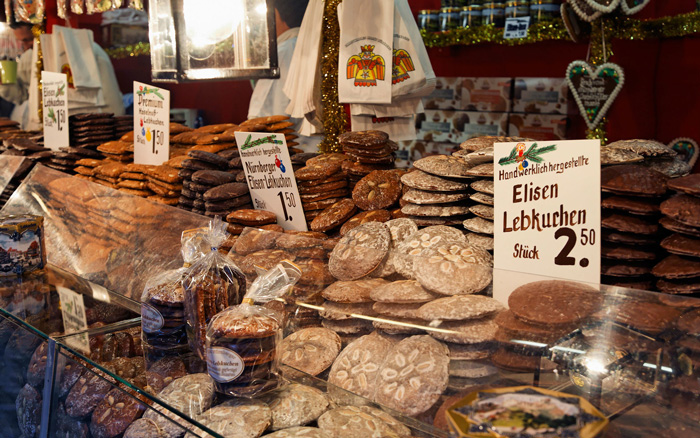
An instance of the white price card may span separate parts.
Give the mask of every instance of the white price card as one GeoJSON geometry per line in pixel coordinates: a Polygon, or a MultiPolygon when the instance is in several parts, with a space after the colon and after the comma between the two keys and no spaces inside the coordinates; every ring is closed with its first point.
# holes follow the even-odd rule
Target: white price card
{"type": "Polygon", "coordinates": [[[68,115],[68,102],[67,95],[68,91],[67,78],[66,74],[44,71],[42,71],[43,119],[44,141],[45,146],[53,150],[57,150],[61,147],[69,146],[70,142],[69,138],[68,115]]]}
{"type": "MultiPolygon", "coordinates": [[[[82,295],[64,287],[57,286],[57,291],[59,295],[65,333],[69,334],[80,331],[86,330],[88,327],[84,302],[82,295]]],[[[72,336],[65,339],[69,346],[86,353],[90,353],[90,349],[89,338],[86,332],[81,334],[72,336]]]]}
{"type": "Polygon", "coordinates": [[[527,37],[530,20],[530,16],[525,17],[510,17],[506,18],[503,39],[518,39],[527,37]]]}
{"type": "Polygon", "coordinates": [[[498,143],[494,144],[494,266],[497,271],[494,276],[494,297],[506,304],[509,295],[517,287],[534,279],[527,274],[598,284],[600,277],[600,234],[601,212],[600,165],[600,140],[574,140],[570,141],[537,141],[498,143]],[[511,275],[500,270],[516,272],[511,275]]]}
{"type": "Polygon", "coordinates": [[[170,92],[164,89],[134,81],[134,162],[138,164],[159,165],[169,159],[170,113],[170,92]]]}
{"type": "Polygon", "coordinates": [[[307,231],[306,222],[284,134],[235,132],[235,135],[247,182],[255,209],[273,211],[277,216],[277,223],[285,229],[307,231]]]}

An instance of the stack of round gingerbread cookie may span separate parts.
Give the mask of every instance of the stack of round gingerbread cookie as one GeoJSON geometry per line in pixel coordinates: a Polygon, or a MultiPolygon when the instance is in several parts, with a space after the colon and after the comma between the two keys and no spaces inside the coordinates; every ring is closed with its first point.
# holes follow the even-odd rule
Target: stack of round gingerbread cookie
{"type": "Polygon", "coordinates": [[[646,167],[657,171],[671,178],[681,177],[690,173],[691,169],[690,165],[679,156],[675,150],[659,142],[653,140],[637,139],[631,139],[627,140],[620,140],[609,144],[601,148],[601,160],[603,164],[621,164],[625,162],[629,163],[634,161],[646,167]]]}
{"type": "Polygon", "coordinates": [[[347,175],[351,187],[364,176],[375,170],[384,170],[393,168],[394,160],[394,152],[398,149],[398,145],[394,142],[390,140],[388,134],[382,131],[370,130],[372,131],[363,131],[347,132],[339,136],[339,141],[345,153],[351,160],[343,165],[343,170],[347,175]]]}
{"type": "Polygon", "coordinates": [[[402,176],[401,182],[409,188],[403,195],[401,201],[401,212],[408,217],[416,221],[419,226],[440,225],[460,225],[470,212],[468,197],[469,184],[472,177],[466,173],[471,169],[463,160],[455,157],[443,155],[433,155],[418,160],[412,164],[417,169],[402,176]]]}
{"type": "Polygon", "coordinates": [[[307,222],[311,222],[315,218],[325,209],[348,196],[350,192],[345,174],[342,170],[342,163],[350,158],[343,154],[323,154],[306,161],[306,166],[295,172],[301,200],[307,222]]]}
{"type": "Polygon", "coordinates": [[[602,307],[604,297],[599,291],[588,285],[569,281],[555,280],[545,280],[528,283],[517,288],[510,295],[508,301],[509,310],[498,315],[494,321],[497,329],[495,336],[499,344],[498,350],[492,354],[491,359],[494,365],[509,371],[524,372],[531,372],[537,369],[544,370],[541,366],[541,357],[549,351],[546,347],[572,331],[580,327],[602,307]]]}
{"type": "Polygon", "coordinates": [[[672,294],[695,295],[700,294],[700,175],[694,174],[685,177],[669,180],[668,187],[678,193],[661,203],[660,209],[664,216],[660,221],[661,226],[674,233],[661,241],[661,247],[670,254],[653,268],[652,273],[657,277],[656,286],[660,291],[672,294]]]}
{"type": "Polygon", "coordinates": [[[602,275],[601,281],[605,284],[648,290],[654,288],[651,270],[659,254],[660,229],[659,224],[659,205],[667,191],[667,183],[668,177],[652,169],[636,164],[604,167],[601,173],[602,202],[603,214],[601,223],[603,230],[601,253],[602,259],[601,271],[602,275]]]}

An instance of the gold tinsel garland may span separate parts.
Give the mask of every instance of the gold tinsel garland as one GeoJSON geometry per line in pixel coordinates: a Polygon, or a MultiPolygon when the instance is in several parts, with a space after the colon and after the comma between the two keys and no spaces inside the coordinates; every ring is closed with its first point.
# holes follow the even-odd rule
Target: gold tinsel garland
{"type": "Polygon", "coordinates": [[[140,42],[135,44],[122,47],[116,47],[105,49],[105,51],[111,59],[121,59],[145,55],[150,55],[150,44],[147,42],[140,42]]]}
{"type": "MultiPolygon", "coordinates": [[[[479,26],[472,28],[462,28],[444,32],[431,32],[421,31],[426,47],[443,47],[457,45],[467,45],[483,43],[490,43],[510,45],[519,45],[552,40],[570,40],[562,19],[555,19],[549,21],[537,23],[530,27],[526,38],[519,39],[503,40],[503,28],[496,28],[492,25],[479,26]]],[[[689,13],[649,20],[640,20],[625,16],[615,16],[607,18],[605,22],[605,33],[608,41],[613,38],[632,40],[640,40],[652,38],[670,38],[681,37],[700,33],[700,12],[689,13]]]]}
{"type": "Polygon", "coordinates": [[[321,70],[322,75],[321,96],[323,107],[323,117],[324,139],[319,146],[319,150],[324,153],[333,152],[341,152],[338,136],[344,132],[346,127],[346,113],[343,105],[339,103],[338,92],[338,63],[340,38],[337,7],[343,0],[326,0],[323,21],[323,32],[321,70]]]}
{"type": "Polygon", "coordinates": [[[43,23],[33,25],[32,30],[36,45],[37,51],[37,56],[36,69],[38,89],[38,106],[37,111],[39,120],[43,125],[43,85],[41,73],[43,70],[43,56],[40,38],[41,35],[45,33],[45,29],[43,23]]]}

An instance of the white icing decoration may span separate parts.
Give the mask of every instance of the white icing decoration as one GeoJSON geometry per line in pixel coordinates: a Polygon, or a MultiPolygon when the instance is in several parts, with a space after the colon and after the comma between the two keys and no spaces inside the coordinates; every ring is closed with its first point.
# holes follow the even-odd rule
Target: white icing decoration
{"type": "Polygon", "coordinates": [[[588,22],[592,22],[604,14],[598,10],[591,15],[587,15],[583,9],[579,6],[578,2],[585,1],[583,0],[569,0],[568,4],[569,3],[577,14],[584,20],[588,22]]]}
{"type": "Polygon", "coordinates": [[[605,115],[622,88],[625,79],[622,67],[614,63],[605,63],[594,69],[594,68],[584,61],[577,60],[570,63],[566,71],[566,80],[579,109],[589,129],[594,129],[605,115]],[[590,77],[596,78],[603,69],[610,68],[614,70],[618,73],[619,79],[618,83],[602,106],[599,110],[594,120],[591,122],[587,115],[586,110],[576,89],[570,77],[571,70],[578,66],[583,67],[590,77]]]}
{"type": "Polygon", "coordinates": [[[649,4],[650,0],[643,0],[639,5],[632,7],[631,7],[627,4],[627,0],[622,0],[621,3],[621,9],[625,15],[631,15],[635,14],[645,7],[645,6],[649,4]]]}
{"type": "Polygon", "coordinates": [[[598,0],[584,0],[590,7],[602,13],[610,13],[614,11],[619,5],[621,0],[609,0],[604,3],[608,3],[607,5],[602,3],[598,0]]]}

